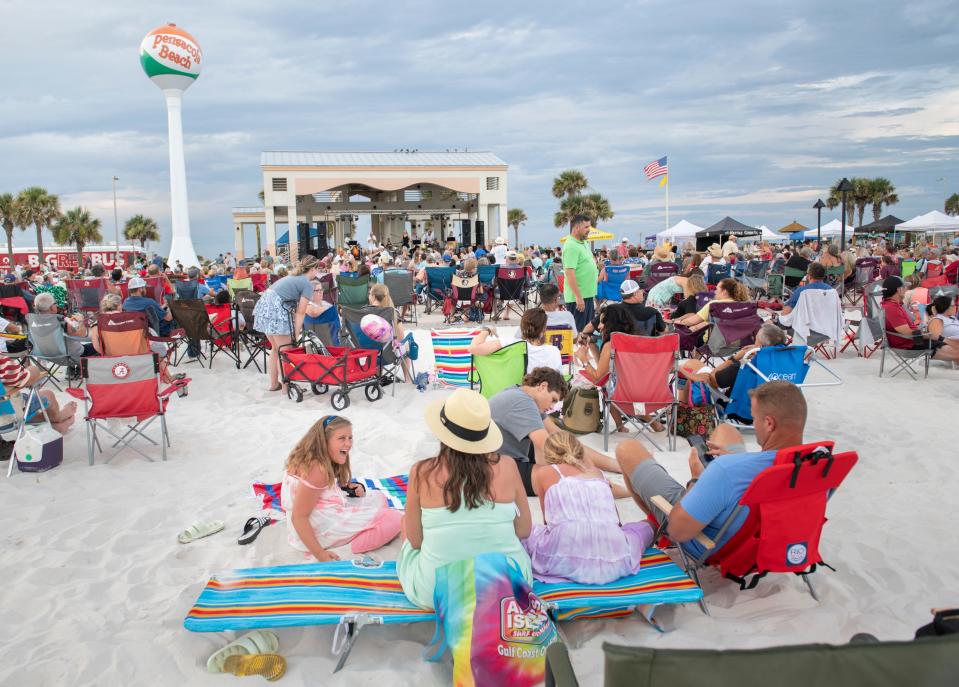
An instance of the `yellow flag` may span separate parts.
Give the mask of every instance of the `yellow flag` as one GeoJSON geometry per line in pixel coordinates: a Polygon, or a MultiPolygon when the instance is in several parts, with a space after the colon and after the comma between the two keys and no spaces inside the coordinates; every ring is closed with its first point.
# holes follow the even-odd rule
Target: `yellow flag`
{"type": "Polygon", "coordinates": [[[663,176],[659,184],[660,188],[661,187],[667,184],[668,180],[668,174],[663,176]]]}

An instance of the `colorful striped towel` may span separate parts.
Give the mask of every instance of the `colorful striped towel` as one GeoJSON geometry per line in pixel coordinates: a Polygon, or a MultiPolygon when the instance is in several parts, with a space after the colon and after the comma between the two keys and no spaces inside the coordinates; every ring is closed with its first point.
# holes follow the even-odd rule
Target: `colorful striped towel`
{"type": "MultiPolygon", "coordinates": [[[[375,490],[384,492],[388,506],[395,509],[404,510],[408,486],[408,475],[397,475],[384,478],[367,478],[360,480],[367,490],[375,490]]],[[[260,501],[263,510],[272,510],[283,511],[281,500],[281,483],[270,483],[256,482],[252,484],[253,495],[260,501]]]]}
{"type": "MultiPolygon", "coordinates": [[[[350,561],[330,562],[245,569],[214,575],[203,590],[184,622],[186,629],[198,632],[334,624],[345,616],[364,613],[377,617],[384,623],[405,623],[433,620],[434,612],[416,608],[403,594],[396,572],[396,562],[388,561],[377,567],[364,567],[350,561]]],[[[649,548],[644,555],[641,569],[638,573],[604,585],[534,582],[533,590],[543,602],[552,606],[560,620],[628,615],[637,605],[697,602],[703,593],[681,568],[658,549],[649,548]]]]}
{"type": "Polygon", "coordinates": [[[471,367],[471,355],[468,349],[474,338],[480,333],[480,329],[451,329],[447,330],[431,330],[431,339],[433,347],[435,369],[437,382],[445,386],[466,387],[470,386],[469,376],[471,367]]]}

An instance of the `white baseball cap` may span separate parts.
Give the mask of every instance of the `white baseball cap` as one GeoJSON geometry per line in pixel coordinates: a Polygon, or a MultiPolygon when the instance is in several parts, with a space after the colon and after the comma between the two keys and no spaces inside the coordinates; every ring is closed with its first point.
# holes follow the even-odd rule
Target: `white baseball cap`
{"type": "Polygon", "coordinates": [[[628,243],[629,241],[628,237],[625,237],[625,236],[621,238],[621,242],[624,243],[628,243]]]}
{"type": "Polygon", "coordinates": [[[623,281],[620,287],[621,294],[625,296],[626,295],[630,295],[640,290],[639,284],[634,280],[626,279],[628,280],[623,281]]]}
{"type": "Polygon", "coordinates": [[[128,289],[133,289],[142,288],[146,287],[146,283],[144,279],[138,276],[135,276],[130,279],[128,283],[128,289]]]}

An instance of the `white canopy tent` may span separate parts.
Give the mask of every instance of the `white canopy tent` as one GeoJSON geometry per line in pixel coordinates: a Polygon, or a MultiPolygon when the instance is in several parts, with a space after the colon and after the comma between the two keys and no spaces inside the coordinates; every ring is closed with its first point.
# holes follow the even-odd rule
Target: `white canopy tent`
{"type": "MultiPolygon", "coordinates": [[[[824,238],[833,238],[840,237],[842,232],[842,225],[838,219],[834,219],[821,227],[821,236],[824,238]]],[[[813,228],[804,233],[806,237],[815,239],[817,235],[817,229],[813,228]]],[[[847,238],[852,237],[854,233],[854,227],[850,225],[846,225],[846,234],[847,238]]]]}
{"type": "Polygon", "coordinates": [[[900,224],[895,227],[895,232],[912,232],[945,233],[959,232],[959,217],[950,216],[938,211],[933,211],[918,216],[900,224]]]}
{"type": "Polygon", "coordinates": [[[770,230],[765,224],[760,226],[761,233],[760,240],[769,242],[783,243],[789,241],[789,236],[770,230]]]}
{"type": "Polygon", "coordinates": [[[671,227],[656,234],[657,245],[668,241],[674,244],[683,241],[695,241],[696,233],[704,229],[685,220],[682,220],[671,227]]]}

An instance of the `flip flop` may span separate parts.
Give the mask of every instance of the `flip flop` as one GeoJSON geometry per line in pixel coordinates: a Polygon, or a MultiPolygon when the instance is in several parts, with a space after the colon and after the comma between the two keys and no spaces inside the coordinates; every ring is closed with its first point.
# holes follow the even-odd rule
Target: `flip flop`
{"type": "Polygon", "coordinates": [[[178,542],[182,544],[190,543],[204,537],[209,536],[223,530],[225,526],[222,521],[217,520],[203,523],[195,523],[179,534],[177,538],[178,542]]]}
{"type": "Polygon", "coordinates": [[[252,543],[259,535],[263,528],[271,524],[273,521],[271,517],[267,515],[256,516],[248,519],[244,526],[243,531],[236,542],[240,545],[247,545],[252,543]]]}
{"type": "Polygon", "coordinates": [[[231,656],[254,654],[273,654],[279,649],[279,641],[277,635],[270,630],[255,630],[226,645],[211,655],[207,662],[207,670],[211,673],[224,673],[226,660],[231,656]]]}
{"type": "Polygon", "coordinates": [[[227,657],[224,663],[224,672],[230,672],[237,676],[243,676],[258,675],[264,677],[269,681],[277,681],[286,671],[286,661],[281,655],[270,654],[235,655],[227,657]]]}

